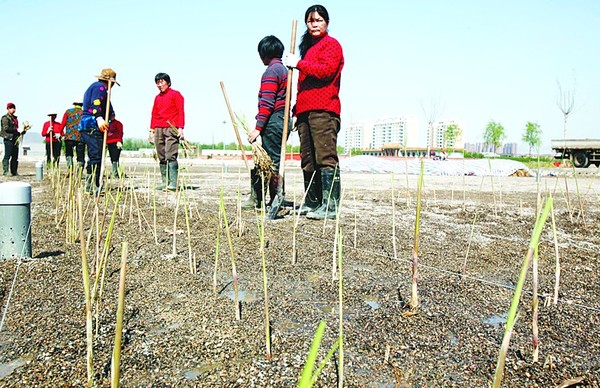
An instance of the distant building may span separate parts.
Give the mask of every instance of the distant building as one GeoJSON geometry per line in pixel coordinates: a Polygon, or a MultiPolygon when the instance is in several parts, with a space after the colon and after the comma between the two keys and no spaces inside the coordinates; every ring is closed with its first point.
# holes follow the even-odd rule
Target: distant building
{"type": "Polygon", "coordinates": [[[517,155],[517,143],[507,143],[502,146],[502,150],[501,154],[504,155],[508,155],[512,156],[517,155]]]}
{"type": "Polygon", "coordinates": [[[413,116],[401,116],[403,117],[381,119],[375,122],[372,128],[371,145],[371,149],[380,148],[387,144],[393,144],[393,143],[408,147],[415,147],[418,142],[418,120],[413,116]]]}
{"type": "Polygon", "coordinates": [[[344,148],[347,154],[353,149],[365,149],[370,148],[371,139],[370,135],[371,131],[371,125],[364,123],[352,123],[351,125],[345,128],[344,148]]]}
{"type": "Polygon", "coordinates": [[[445,119],[447,120],[440,120],[433,123],[428,129],[427,145],[431,148],[438,148],[442,149],[446,148],[455,149],[461,149],[465,147],[464,140],[464,127],[463,123],[459,121],[445,119]],[[446,129],[453,124],[455,125],[463,132],[454,139],[446,139],[446,129]]]}

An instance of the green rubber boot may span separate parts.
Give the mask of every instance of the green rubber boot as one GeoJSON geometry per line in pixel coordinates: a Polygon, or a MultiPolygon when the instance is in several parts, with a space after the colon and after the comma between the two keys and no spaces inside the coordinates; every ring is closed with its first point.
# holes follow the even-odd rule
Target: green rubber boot
{"type": "Polygon", "coordinates": [[[323,202],[319,208],[311,212],[307,213],[306,217],[310,219],[320,220],[329,219],[335,219],[337,215],[338,206],[340,199],[340,189],[341,183],[340,181],[339,170],[326,169],[328,170],[321,170],[321,178],[323,202]]]}
{"type": "Polygon", "coordinates": [[[168,162],[168,183],[167,190],[170,191],[175,191],[177,190],[178,182],[178,165],[177,161],[173,161],[175,162],[168,162]]]}
{"type": "Polygon", "coordinates": [[[163,190],[166,188],[167,176],[167,164],[161,164],[163,163],[159,164],[162,182],[163,183],[155,187],[156,190],[163,190]]]}

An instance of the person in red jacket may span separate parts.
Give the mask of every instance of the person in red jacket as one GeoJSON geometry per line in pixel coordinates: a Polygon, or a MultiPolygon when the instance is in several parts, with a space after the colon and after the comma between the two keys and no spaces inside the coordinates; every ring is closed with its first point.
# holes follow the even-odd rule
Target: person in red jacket
{"type": "Polygon", "coordinates": [[[162,183],[155,189],[164,190],[175,191],[177,187],[178,171],[178,162],[177,162],[179,142],[184,139],[184,128],[185,122],[184,103],[184,99],[181,93],[171,88],[171,80],[169,75],[165,73],[158,73],[155,77],[155,81],[156,85],[159,90],[159,94],[155,98],[151,118],[149,141],[155,145],[156,151],[159,161],[162,183]],[[171,128],[171,123],[176,129],[171,128]],[[167,182],[167,173],[168,175],[168,185],[167,182]]]}
{"type": "Polygon", "coordinates": [[[62,144],[62,139],[64,135],[62,124],[56,120],[57,114],[52,112],[48,114],[49,120],[44,123],[41,134],[45,139],[46,157],[47,167],[57,167],[59,162],[62,144]]]}
{"type": "Polygon", "coordinates": [[[112,165],[112,177],[120,177],[121,175],[119,171],[119,161],[122,148],[123,144],[123,125],[120,121],[116,119],[114,111],[111,118],[107,135],[107,146],[111,161],[112,165]]]}
{"type": "Polygon", "coordinates": [[[294,112],[301,145],[301,165],[304,175],[304,183],[307,193],[305,203],[300,210],[300,214],[306,214],[308,219],[335,219],[340,198],[340,184],[339,161],[337,150],[337,138],[340,128],[341,105],[339,95],[341,75],[344,64],[344,58],[342,48],[339,42],[328,34],[329,16],[327,10],[321,5],[315,5],[308,8],[305,14],[306,31],[300,40],[300,57],[289,53],[283,60],[287,67],[299,69],[296,104],[294,112]]]}

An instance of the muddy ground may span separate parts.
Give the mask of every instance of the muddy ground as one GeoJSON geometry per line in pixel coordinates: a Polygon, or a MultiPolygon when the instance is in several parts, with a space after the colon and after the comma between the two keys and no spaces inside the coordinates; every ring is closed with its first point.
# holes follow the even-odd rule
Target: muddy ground
{"type": "MultiPolygon", "coordinates": [[[[338,282],[332,279],[335,224],[300,219],[297,229],[297,261],[292,263],[293,218],[289,216],[266,224],[266,250],[272,359],[266,358],[264,329],[265,303],[257,223],[254,212],[235,213],[239,187],[242,199],[248,194],[248,177],[241,162],[182,162],[190,213],[191,248],[196,260],[196,274],[191,274],[184,201],[178,208],[175,252],[173,256],[173,227],[177,196],[148,190],[156,174],[151,162],[129,161],[124,194],[118,206],[94,344],[95,384],[110,386],[110,361],[114,337],[121,243],[128,242],[126,295],[120,379],[122,386],[296,386],[317,325],[322,319],[328,323],[318,360],[323,358],[339,334],[338,282]],[[240,288],[241,319],[237,321],[233,299],[231,257],[224,230],[220,235],[216,293],[213,287],[220,187],[224,194],[240,288]],[[153,208],[154,197],[157,203],[155,243],[153,208]]],[[[420,305],[413,316],[404,316],[410,297],[411,263],[414,234],[417,176],[343,173],[344,200],[340,225],[343,235],[343,385],[350,387],[432,387],[436,386],[487,387],[492,383],[506,318],[535,220],[537,181],[526,177],[425,177],[420,229],[418,286],[420,305]]],[[[600,183],[595,173],[577,177],[545,177],[538,182],[542,192],[553,192],[558,245],[562,272],[558,305],[550,303],[555,281],[555,252],[550,218],[543,232],[539,249],[540,261],[539,362],[532,362],[531,270],[527,278],[505,368],[503,387],[555,387],[579,381],[577,386],[600,387],[600,232],[600,183]]],[[[32,183],[32,259],[0,261],[0,297],[3,313],[18,269],[0,336],[0,386],[83,386],[86,380],[86,341],[85,308],[79,240],[66,244],[65,203],[57,201],[48,173],[43,182],[36,182],[33,163],[22,165],[20,178],[1,177],[1,182],[17,179],[32,183]]],[[[337,386],[337,361],[327,363],[315,386],[337,386]]],[[[292,164],[287,173],[288,198],[301,194],[300,169],[292,164]]],[[[96,242],[92,236],[89,261],[94,273],[96,242]]],[[[105,232],[113,205],[107,208],[105,232]]],[[[92,218],[90,206],[85,220],[92,218]]]]}

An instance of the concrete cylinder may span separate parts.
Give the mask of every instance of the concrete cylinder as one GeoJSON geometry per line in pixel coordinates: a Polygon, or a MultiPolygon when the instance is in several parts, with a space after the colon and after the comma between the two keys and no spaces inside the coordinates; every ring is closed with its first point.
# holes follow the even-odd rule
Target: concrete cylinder
{"type": "Polygon", "coordinates": [[[0,184],[0,259],[4,259],[12,257],[22,257],[31,258],[32,254],[31,241],[31,185],[23,182],[5,182],[0,184]]]}
{"type": "Polygon", "coordinates": [[[42,181],[43,179],[43,173],[44,163],[42,162],[38,162],[35,164],[36,172],[36,180],[38,181],[42,181]]]}

